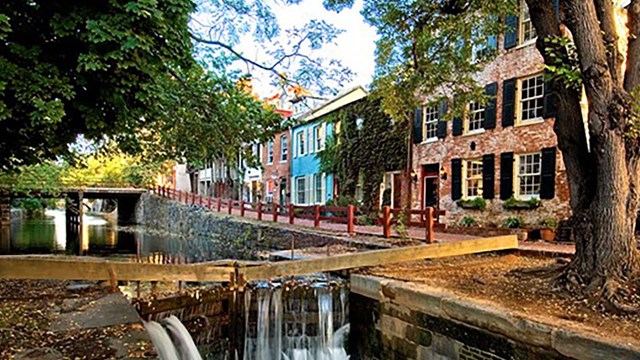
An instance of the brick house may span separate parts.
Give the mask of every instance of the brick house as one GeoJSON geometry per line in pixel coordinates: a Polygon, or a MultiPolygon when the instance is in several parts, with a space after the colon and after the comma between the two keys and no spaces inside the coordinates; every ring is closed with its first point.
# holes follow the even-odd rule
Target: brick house
{"type": "Polygon", "coordinates": [[[291,140],[290,131],[286,130],[276,135],[273,140],[267,142],[264,146],[264,150],[262,156],[263,174],[262,172],[263,187],[265,195],[265,201],[286,205],[290,203],[291,199],[291,186],[289,176],[290,172],[291,152],[291,140]]]}
{"type": "Polygon", "coordinates": [[[537,225],[541,219],[551,217],[559,220],[570,216],[569,194],[564,165],[553,129],[553,111],[543,75],[543,60],[535,46],[535,32],[523,2],[518,16],[508,16],[506,23],[513,31],[504,34],[500,42],[493,40],[494,46],[499,44],[497,57],[486,65],[481,73],[476,75],[476,80],[485,87],[485,94],[495,97],[484,106],[472,103],[465,104],[465,115],[446,122],[445,116],[456,96],[449,96],[445,101],[433,102],[423,97],[424,106],[416,110],[414,125],[412,200],[412,208],[433,206],[447,211],[446,222],[456,223],[466,216],[472,217],[478,224],[499,225],[508,217],[520,217],[526,224],[537,225]],[[486,201],[486,210],[463,208],[465,201],[480,197],[486,201]],[[539,206],[532,209],[505,209],[503,205],[508,199],[513,204],[535,203],[539,198],[539,206]]]}

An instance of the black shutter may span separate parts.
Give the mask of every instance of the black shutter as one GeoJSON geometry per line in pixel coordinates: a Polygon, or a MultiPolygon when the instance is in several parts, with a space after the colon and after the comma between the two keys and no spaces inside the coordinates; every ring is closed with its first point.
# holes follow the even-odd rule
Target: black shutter
{"type": "Polygon", "coordinates": [[[482,164],[483,188],[483,199],[492,199],[495,197],[494,188],[495,166],[494,162],[495,162],[493,154],[484,154],[482,160],[482,164]]]}
{"type": "Polygon", "coordinates": [[[518,15],[507,15],[505,19],[504,49],[509,49],[517,46],[518,42],[518,15]]]}
{"type": "Polygon", "coordinates": [[[502,110],[502,127],[514,126],[515,112],[516,90],[516,79],[512,78],[504,81],[503,84],[503,99],[502,110]]]}
{"type": "Polygon", "coordinates": [[[556,113],[555,103],[554,95],[552,91],[551,81],[546,80],[544,86],[543,114],[544,119],[555,117],[556,113]]]}
{"type": "Polygon", "coordinates": [[[485,86],[484,95],[491,97],[487,101],[485,105],[483,127],[486,129],[491,129],[495,128],[496,124],[496,113],[497,89],[498,87],[496,81],[485,86]]]}
{"type": "MultiPolygon", "coordinates": [[[[452,128],[452,134],[453,136],[457,136],[462,135],[463,131],[463,122],[462,117],[461,115],[457,115],[453,117],[452,128]]],[[[460,100],[459,96],[458,98],[454,97],[454,103],[457,107],[458,104],[455,102],[460,100]]]]}
{"type": "Polygon", "coordinates": [[[441,139],[446,137],[447,131],[447,123],[445,117],[447,110],[447,102],[448,101],[444,100],[440,103],[439,112],[439,116],[437,126],[437,137],[441,139]]]}
{"type": "Polygon", "coordinates": [[[422,108],[418,107],[415,111],[414,117],[413,130],[413,142],[414,144],[418,144],[422,142],[423,130],[422,112],[422,108]]]}
{"type": "Polygon", "coordinates": [[[508,153],[502,153],[500,159],[500,199],[505,200],[509,199],[513,194],[513,165],[514,155],[512,151],[508,153]]]}
{"type": "Polygon", "coordinates": [[[541,151],[541,176],[540,199],[553,199],[555,195],[555,182],[556,160],[556,150],[555,146],[550,148],[543,148],[541,151]]]}
{"type": "Polygon", "coordinates": [[[462,160],[458,158],[451,160],[451,175],[452,179],[451,186],[452,186],[451,191],[451,196],[453,201],[460,199],[462,196],[462,160]]]}

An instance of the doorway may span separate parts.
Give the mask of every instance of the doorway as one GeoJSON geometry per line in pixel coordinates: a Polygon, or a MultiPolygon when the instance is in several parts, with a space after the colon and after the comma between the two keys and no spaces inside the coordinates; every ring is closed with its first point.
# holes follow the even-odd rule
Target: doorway
{"type": "Polygon", "coordinates": [[[423,208],[430,207],[437,209],[439,206],[439,163],[423,165],[423,208]]]}

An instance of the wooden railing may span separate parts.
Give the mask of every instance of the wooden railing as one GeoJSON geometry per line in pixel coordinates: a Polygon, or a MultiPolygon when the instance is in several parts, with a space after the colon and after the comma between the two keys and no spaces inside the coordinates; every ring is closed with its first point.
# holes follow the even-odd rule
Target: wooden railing
{"type": "MultiPolygon", "coordinates": [[[[197,204],[214,211],[232,214],[234,210],[239,211],[241,217],[245,217],[246,213],[255,213],[258,220],[263,221],[283,222],[288,218],[288,223],[294,225],[297,219],[312,221],[315,228],[321,227],[321,222],[346,225],[346,232],[351,235],[356,235],[356,225],[364,225],[358,223],[357,215],[361,215],[360,211],[353,205],[343,206],[325,206],[321,205],[301,206],[291,204],[287,205],[260,202],[253,204],[242,201],[204,196],[190,192],[186,192],[166,187],[158,186],[148,189],[152,192],[160,196],[178,201],[187,204],[197,204]]],[[[400,218],[404,215],[406,226],[424,228],[425,232],[424,238],[427,243],[434,243],[434,229],[445,226],[439,222],[439,217],[445,215],[445,211],[430,208],[413,210],[395,209],[385,206],[373,225],[382,227],[382,234],[386,239],[392,236],[392,227],[397,224],[400,218]]]]}

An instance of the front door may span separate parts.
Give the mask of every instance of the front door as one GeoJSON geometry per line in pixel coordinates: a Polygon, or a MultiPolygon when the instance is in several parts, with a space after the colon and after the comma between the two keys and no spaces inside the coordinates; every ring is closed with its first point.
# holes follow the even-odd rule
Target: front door
{"type": "Polygon", "coordinates": [[[437,209],[439,205],[439,163],[423,165],[423,208],[432,207],[437,209]]]}

